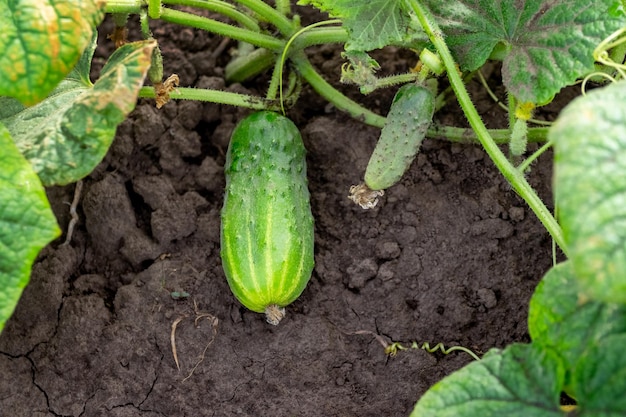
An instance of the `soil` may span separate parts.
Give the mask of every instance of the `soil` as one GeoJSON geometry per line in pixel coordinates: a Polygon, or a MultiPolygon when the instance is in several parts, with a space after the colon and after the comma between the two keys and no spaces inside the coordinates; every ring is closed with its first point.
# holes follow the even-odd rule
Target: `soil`
{"type": "MultiPolygon", "coordinates": [[[[516,342],[528,342],[526,319],[529,297],[552,261],[551,238],[522,200],[515,194],[479,146],[427,139],[418,158],[399,184],[389,189],[378,207],[366,212],[347,198],[349,188],[360,181],[379,132],[339,112],[305,86],[302,98],[289,115],[301,129],[308,152],[308,173],[316,235],[315,270],[303,295],[287,309],[287,316],[277,327],[239,305],[227,286],[219,256],[219,214],[222,203],[224,155],[232,128],[249,111],[226,106],[172,101],[158,112],[153,102],[141,100],[127,121],[123,123],[105,160],[84,181],[78,223],[69,245],[62,245],[65,235],[43,250],[33,268],[31,281],[0,338],[0,417],[84,416],[88,417],[319,416],[407,416],[420,396],[435,383],[473,360],[466,353],[441,354],[412,348],[387,357],[381,342],[401,341],[407,348],[412,341],[466,346],[479,354],[516,342]],[[171,338],[174,336],[179,368],[174,359],[171,338]]],[[[221,77],[229,48],[220,56],[211,55],[222,40],[195,30],[159,25],[152,28],[163,49],[166,75],[176,72],[182,83],[262,95],[268,78],[260,77],[245,85],[225,86],[221,77]]],[[[316,67],[336,85],[342,60],[339,48],[326,46],[309,50],[316,67]]],[[[491,128],[504,126],[504,114],[475,81],[469,84],[480,112],[491,128]]],[[[61,227],[67,230],[74,185],[49,188],[48,194],[61,227]]],[[[546,155],[527,176],[544,200],[550,202],[551,157],[546,155]]],[[[383,115],[393,96],[393,90],[362,97],[353,86],[339,86],[343,92],[383,115]]],[[[376,56],[383,65],[381,73],[405,71],[415,59],[390,48],[376,56]]],[[[437,123],[465,126],[466,122],[454,102],[436,114],[437,123]]],[[[104,37],[111,23],[104,24],[95,66],[100,65],[111,49],[104,37]]],[[[501,80],[496,66],[488,77],[495,87],[501,80]]]]}

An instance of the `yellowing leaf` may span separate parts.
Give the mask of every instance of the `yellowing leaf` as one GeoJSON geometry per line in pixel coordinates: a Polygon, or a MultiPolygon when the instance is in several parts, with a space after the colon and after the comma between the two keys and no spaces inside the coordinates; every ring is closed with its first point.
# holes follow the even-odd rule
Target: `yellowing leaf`
{"type": "Polygon", "coordinates": [[[72,69],[91,40],[93,32],[104,16],[103,10],[104,0],[1,0],[0,5],[0,26],[2,34],[0,38],[0,95],[14,97],[27,105],[35,104],[45,98],[72,69]]]}

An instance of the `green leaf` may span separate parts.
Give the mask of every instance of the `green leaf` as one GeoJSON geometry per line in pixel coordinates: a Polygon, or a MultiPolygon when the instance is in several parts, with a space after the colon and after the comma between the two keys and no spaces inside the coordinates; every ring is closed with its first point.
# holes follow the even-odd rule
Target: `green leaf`
{"type": "Polygon", "coordinates": [[[96,27],[104,17],[103,7],[105,2],[101,0],[87,0],[83,1],[69,0],[0,0],[0,25],[2,32],[0,39],[0,95],[14,97],[27,105],[32,105],[45,98],[72,69],[91,40],[96,27]]]}
{"type": "Polygon", "coordinates": [[[579,407],[579,417],[623,417],[626,413],[626,360],[624,353],[624,346],[626,346],[626,334],[610,336],[590,348],[581,359],[574,373],[574,379],[575,387],[574,391],[579,407]]]}
{"type": "Polygon", "coordinates": [[[553,349],[562,356],[566,369],[573,369],[584,351],[609,336],[617,334],[626,334],[626,306],[620,304],[592,301],[579,296],[580,291],[571,260],[557,265],[548,271],[536,289],[530,301],[528,325],[529,331],[534,344],[553,349]]]}
{"type": "Polygon", "coordinates": [[[405,2],[396,0],[301,0],[297,4],[311,4],[334,17],[341,18],[350,38],[344,48],[349,51],[368,51],[390,45],[407,45],[417,40],[427,41],[425,34],[411,17],[405,2]]]}
{"type": "Polygon", "coordinates": [[[626,82],[621,82],[592,91],[585,96],[572,101],[562,112],[549,133],[549,139],[555,142],[555,160],[554,177],[555,199],[568,250],[568,254],[573,263],[576,275],[581,283],[581,287],[588,296],[604,301],[626,303],[626,123],[626,82]]]}
{"type": "Polygon", "coordinates": [[[496,46],[509,50],[503,61],[502,73],[504,85],[519,101],[540,104],[548,103],[559,90],[594,70],[592,53],[597,44],[613,32],[626,25],[626,17],[622,14],[608,13],[617,0],[573,0],[569,1],[537,0],[520,1],[514,0],[464,0],[456,1],[424,0],[435,16],[445,34],[447,43],[463,70],[473,71],[484,64],[496,46]]]}
{"type": "Polygon", "coordinates": [[[90,78],[92,59],[97,47],[98,34],[95,30],[91,41],[84,50],[76,65],[61,83],[68,81],[78,81],[87,86],[91,86],[93,85],[90,78]]]}
{"type": "Polygon", "coordinates": [[[7,126],[21,152],[31,163],[45,185],[72,183],[89,174],[104,157],[114,137],[117,126],[135,106],[138,93],[150,64],[151,53],[157,43],[153,40],[128,43],[116,50],[102,70],[100,79],[92,86],[85,83],[89,80],[79,73],[61,83],[49,98],[31,108],[25,108],[12,98],[0,98],[0,120],[7,126]]]}
{"type": "Polygon", "coordinates": [[[28,283],[32,264],[41,249],[60,234],[54,215],[51,210],[42,184],[30,165],[19,152],[6,128],[0,124],[0,191],[0,332],[13,312],[24,288],[28,283]]]}
{"type": "Polygon", "coordinates": [[[549,349],[541,349],[532,345],[513,344],[504,350],[493,349],[484,356],[482,360],[470,364],[445,378],[436,384],[420,399],[412,413],[411,417],[530,417],[559,417],[565,414],[559,410],[559,400],[564,378],[564,370],[558,356],[549,349]]]}

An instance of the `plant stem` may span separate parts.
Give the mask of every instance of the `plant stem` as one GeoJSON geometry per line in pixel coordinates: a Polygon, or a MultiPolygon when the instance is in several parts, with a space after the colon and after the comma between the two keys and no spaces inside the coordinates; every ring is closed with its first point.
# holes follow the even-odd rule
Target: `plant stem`
{"type": "Polygon", "coordinates": [[[385,88],[399,84],[402,84],[416,81],[420,75],[417,73],[403,73],[405,74],[400,74],[382,77],[376,79],[376,85],[369,87],[361,86],[360,90],[362,94],[369,94],[376,90],[380,88],[385,88]]]}
{"type": "Polygon", "coordinates": [[[348,39],[348,33],[343,27],[339,26],[333,27],[315,28],[301,34],[294,42],[293,49],[303,49],[310,46],[323,44],[336,43],[345,43],[348,39]]]}
{"type": "MultiPolygon", "coordinates": [[[[262,98],[248,95],[223,91],[205,89],[191,88],[177,88],[169,94],[171,99],[181,99],[210,102],[214,103],[231,105],[241,107],[258,110],[276,110],[276,103],[270,103],[262,98]]],[[[141,87],[139,94],[139,98],[155,98],[154,88],[150,87],[141,87]]]]}
{"type": "Polygon", "coordinates": [[[151,19],[157,19],[160,17],[162,10],[162,5],[161,0],[148,0],[148,14],[151,19]]]}
{"type": "Polygon", "coordinates": [[[161,20],[168,22],[197,28],[223,36],[232,38],[240,41],[247,42],[260,47],[277,51],[282,51],[285,42],[276,38],[264,34],[230,25],[207,18],[189,13],[167,8],[164,8],[160,17],[161,20]]]}
{"type": "Polygon", "coordinates": [[[282,68],[282,61],[279,57],[275,61],[274,69],[272,73],[272,77],[266,94],[266,100],[275,100],[280,87],[280,105],[282,113],[285,114],[283,102],[282,91],[282,75],[283,77],[282,68]]]}
{"type": "Polygon", "coordinates": [[[251,78],[271,67],[276,64],[276,53],[263,48],[259,48],[245,55],[238,56],[232,60],[226,65],[224,74],[226,81],[230,83],[237,82],[242,82],[251,78]]]}
{"type": "MultiPolygon", "coordinates": [[[[474,130],[470,128],[463,128],[448,126],[443,126],[433,125],[428,130],[426,136],[433,139],[438,139],[442,138],[451,142],[468,144],[475,143],[480,143],[474,130]]],[[[511,129],[489,129],[488,132],[496,144],[508,144],[511,136],[511,129]]],[[[547,139],[548,127],[528,128],[528,142],[545,142],[547,139]]]]}
{"type": "Polygon", "coordinates": [[[106,13],[128,13],[137,14],[143,7],[145,2],[142,0],[111,0],[107,1],[104,9],[106,13]]]}
{"type": "Polygon", "coordinates": [[[561,228],[546,206],[526,180],[523,174],[511,164],[493,140],[481,119],[466,90],[444,38],[443,34],[438,26],[418,0],[406,0],[417,16],[420,23],[438,52],[446,68],[450,83],[465,114],[471,126],[476,133],[481,144],[496,166],[515,190],[527,203],[566,255],[567,249],[561,228]]]}
{"type": "Polygon", "coordinates": [[[535,160],[548,149],[554,144],[551,141],[546,143],[529,157],[522,162],[518,168],[518,169],[521,173],[525,172],[532,163],[535,160]]]}
{"type": "Polygon", "coordinates": [[[282,113],[285,114],[285,111],[283,101],[283,68],[288,55],[291,44],[296,40],[298,36],[316,27],[327,25],[331,24],[340,23],[340,20],[329,20],[327,21],[320,21],[308,26],[301,29],[291,36],[285,45],[279,60],[277,60],[278,74],[276,79],[278,82],[279,86],[281,109],[282,113]]]}
{"type": "Polygon", "coordinates": [[[148,39],[152,37],[152,35],[149,26],[149,22],[148,13],[146,9],[144,8],[139,11],[139,14],[141,31],[143,39],[148,39]]]}
{"type": "Polygon", "coordinates": [[[292,61],[298,71],[307,82],[312,86],[315,91],[339,109],[346,112],[356,119],[373,126],[382,127],[385,122],[385,118],[374,113],[348,98],[337,90],[319,75],[305,55],[301,52],[291,57],[292,61]]]}
{"type": "Polygon", "coordinates": [[[231,19],[246,28],[255,32],[260,32],[260,28],[258,24],[254,19],[238,10],[232,5],[223,1],[219,0],[162,0],[163,5],[169,4],[170,5],[176,5],[194,7],[215,12],[231,19]]]}
{"type": "Polygon", "coordinates": [[[509,128],[511,128],[512,129],[516,121],[515,111],[517,103],[516,99],[515,98],[512,94],[507,94],[508,102],[508,118],[509,128]]]}
{"type": "Polygon", "coordinates": [[[272,24],[287,38],[291,36],[296,29],[295,25],[284,15],[267,4],[259,0],[235,0],[235,2],[241,4],[260,16],[264,20],[272,24]]]}
{"type": "MultiPolygon", "coordinates": [[[[236,57],[228,63],[225,69],[225,76],[228,82],[240,82],[248,79],[256,75],[274,65],[276,52],[264,49],[256,49],[254,52],[236,57]]],[[[313,45],[332,43],[344,43],[347,39],[347,33],[342,27],[333,27],[329,28],[313,28],[304,32],[294,39],[291,49],[297,51],[313,45]]]]}
{"type": "Polygon", "coordinates": [[[116,26],[117,27],[122,27],[126,25],[129,17],[129,13],[116,13],[111,15],[116,26]]]}
{"type": "Polygon", "coordinates": [[[291,4],[290,0],[276,0],[275,3],[275,7],[278,12],[285,16],[289,16],[291,13],[291,4]]]}

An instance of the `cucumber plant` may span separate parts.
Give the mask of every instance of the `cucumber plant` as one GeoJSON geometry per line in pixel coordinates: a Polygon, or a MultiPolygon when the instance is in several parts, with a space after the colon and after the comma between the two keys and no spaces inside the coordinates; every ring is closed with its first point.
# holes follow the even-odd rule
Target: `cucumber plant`
{"type": "Polygon", "coordinates": [[[0,329],[13,311],[39,249],[60,234],[43,192],[43,186],[76,182],[91,172],[110,146],[116,127],[133,108],[137,97],[156,98],[160,107],[172,99],[191,99],[244,107],[257,111],[234,131],[226,167],[228,183],[223,211],[222,240],[225,274],[236,297],[248,308],[261,312],[270,307],[270,322],[279,321],[281,307],[293,301],[306,285],[312,266],[312,228],[301,139],[292,123],[276,111],[296,105],[302,80],[338,109],[367,124],[384,129],[364,180],[377,193],[400,179],[425,137],[479,142],[497,168],[538,217],[568,260],[548,271],[531,302],[529,320],[532,344],[517,344],[492,352],[440,382],[417,403],[413,416],[490,415],[558,416],[571,412],[558,406],[561,390],[577,400],[576,415],[625,415],[626,405],[621,397],[626,365],[618,349],[624,341],[624,305],[626,301],[624,200],[623,174],[624,70],[626,14],[620,0],[498,0],[493,2],[420,0],[300,0],[299,4],[314,6],[334,18],[302,28],[290,1],[121,0],[72,2],[42,1],[38,9],[25,0],[0,1],[0,114],[2,149],[0,160],[0,200],[12,202],[0,210],[0,240],[6,249],[0,255],[0,329]],[[176,73],[164,79],[160,50],[148,27],[153,19],[207,31],[239,42],[242,52],[226,68],[226,82],[239,82],[271,70],[271,80],[265,97],[179,86],[176,73]],[[346,61],[339,74],[344,82],[357,85],[362,93],[404,84],[386,119],[344,95],[319,74],[307,57],[309,45],[343,44],[346,61]],[[463,82],[490,60],[500,61],[508,102],[509,129],[487,130],[463,82]],[[550,102],[561,89],[587,77],[615,82],[571,104],[553,127],[533,126],[532,111],[550,102]],[[558,221],[526,180],[525,171],[545,150],[555,146],[555,194],[560,214],[558,221]],[[119,48],[112,54],[96,83],[88,79],[95,42],[95,29],[105,12],[113,14],[117,27],[113,37],[119,48]],[[471,127],[438,126],[436,111],[442,96],[424,87],[429,79],[445,76],[471,127]],[[369,52],[387,46],[423,52],[415,71],[378,77],[379,66],[369,52]],[[128,43],[124,26],[129,14],[139,15],[142,39],[128,43]],[[248,180],[281,188],[262,197],[257,189],[244,196],[239,184],[248,180]],[[289,216],[287,231],[276,229],[272,212],[289,216]],[[544,142],[537,151],[526,157],[528,141],[544,142]],[[231,24],[200,15],[207,10],[225,17],[231,24]],[[52,10],[65,25],[51,24],[46,18],[52,10]],[[280,261],[288,265],[285,276],[275,272],[280,261]],[[511,159],[498,146],[511,143],[511,159]],[[376,165],[390,159],[388,170],[376,165]],[[238,224],[236,217],[248,218],[248,224],[238,224]],[[153,86],[143,86],[146,75],[153,86]]]}

